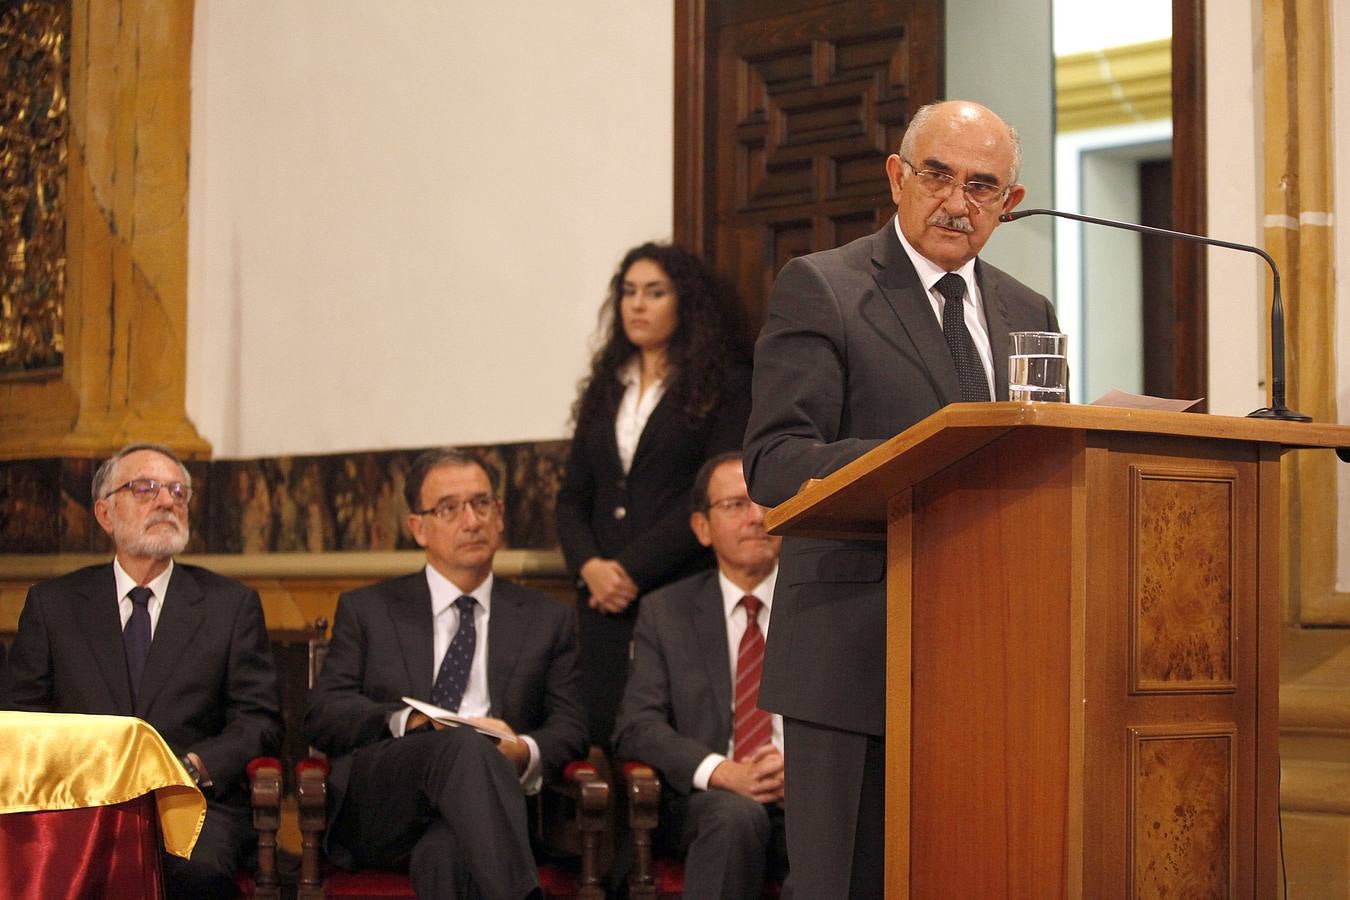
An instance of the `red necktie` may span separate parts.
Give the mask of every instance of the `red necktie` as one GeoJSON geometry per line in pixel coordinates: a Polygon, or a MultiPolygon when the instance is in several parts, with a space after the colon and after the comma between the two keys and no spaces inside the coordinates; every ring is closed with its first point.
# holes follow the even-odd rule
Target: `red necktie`
{"type": "Polygon", "coordinates": [[[771,715],[757,706],[765,642],[758,621],[761,602],[752,595],[746,595],[741,602],[746,612],[747,624],[738,649],[735,684],[733,753],[736,761],[746,760],[759,748],[770,741],[772,733],[771,715]]]}

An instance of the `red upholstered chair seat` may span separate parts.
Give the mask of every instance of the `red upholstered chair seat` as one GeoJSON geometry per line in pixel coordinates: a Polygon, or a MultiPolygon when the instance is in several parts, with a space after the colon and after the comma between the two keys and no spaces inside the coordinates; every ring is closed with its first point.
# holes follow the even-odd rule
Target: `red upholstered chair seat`
{"type": "MultiPolygon", "coordinates": [[[[346,898],[352,900],[365,898],[416,898],[407,874],[398,872],[373,870],[350,872],[329,866],[323,885],[323,896],[330,898],[346,898]]],[[[562,900],[578,897],[580,884],[577,875],[559,865],[545,864],[539,867],[539,876],[543,892],[546,897],[562,900]]]]}

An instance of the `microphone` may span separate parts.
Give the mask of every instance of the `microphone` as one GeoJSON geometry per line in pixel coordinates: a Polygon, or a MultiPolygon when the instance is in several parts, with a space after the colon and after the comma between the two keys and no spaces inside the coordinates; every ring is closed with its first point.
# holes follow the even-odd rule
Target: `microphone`
{"type": "Polygon", "coordinates": [[[1253,253],[1265,260],[1273,273],[1273,295],[1271,315],[1271,355],[1272,367],[1271,390],[1271,406],[1253,411],[1248,417],[1304,422],[1311,422],[1310,417],[1289,409],[1285,404],[1284,335],[1284,319],[1279,272],[1275,262],[1270,255],[1258,247],[1177,231],[1049,209],[1037,208],[1004,213],[999,216],[999,222],[1011,222],[1028,216],[1045,215],[1146,234],[1167,237],[1253,253]]]}

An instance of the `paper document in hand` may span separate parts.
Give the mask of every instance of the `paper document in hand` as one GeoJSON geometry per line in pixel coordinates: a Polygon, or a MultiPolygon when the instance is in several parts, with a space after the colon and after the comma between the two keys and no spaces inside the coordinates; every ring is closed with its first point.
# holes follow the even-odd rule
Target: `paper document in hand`
{"type": "Polygon", "coordinates": [[[517,740],[514,734],[487,726],[429,703],[405,696],[401,698],[410,708],[425,715],[434,722],[452,727],[467,726],[496,741],[511,740],[517,740]]]}
{"type": "Polygon", "coordinates": [[[1089,405],[1134,409],[1181,412],[1188,410],[1201,402],[1202,398],[1192,400],[1180,399],[1169,399],[1131,393],[1112,388],[1089,405]]]}

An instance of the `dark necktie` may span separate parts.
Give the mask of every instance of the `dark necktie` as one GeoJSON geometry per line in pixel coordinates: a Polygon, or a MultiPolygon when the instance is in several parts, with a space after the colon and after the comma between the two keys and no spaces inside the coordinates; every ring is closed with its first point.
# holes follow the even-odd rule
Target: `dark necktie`
{"type": "Polygon", "coordinates": [[[145,586],[136,586],[128,593],[132,604],[132,612],[123,630],[123,639],[133,701],[136,699],[151,642],[151,626],[148,604],[153,592],[145,586]]]}
{"type": "Polygon", "coordinates": [[[945,339],[955,364],[959,380],[961,400],[967,402],[986,401],[990,400],[987,375],[964,320],[963,302],[966,286],[963,278],[955,273],[946,273],[934,286],[945,299],[942,312],[942,325],[945,339]]]}
{"type": "Polygon", "coordinates": [[[753,753],[771,739],[772,726],[770,713],[758,708],[758,697],[762,671],[765,640],[757,619],[762,603],[752,595],[746,595],[741,602],[746,612],[747,624],[738,649],[735,684],[733,749],[735,761],[748,760],[753,753]]]}
{"type": "Polygon", "coordinates": [[[431,694],[431,703],[454,713],[458,711],[467,687],[476,645],[476,628],[474,620],[475,599],[467,595],[457,598],[455,605],[459,611],[459,626],[442,660],[431,694]]]}

